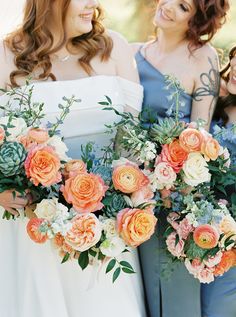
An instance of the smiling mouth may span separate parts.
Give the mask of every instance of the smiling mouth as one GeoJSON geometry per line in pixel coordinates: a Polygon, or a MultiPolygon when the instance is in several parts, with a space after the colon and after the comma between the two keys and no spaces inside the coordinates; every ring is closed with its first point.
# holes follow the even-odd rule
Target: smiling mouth
{"type": "Polygon", "coordinates": [[[164,19],[169,21],[173,21],[173,19],[172,19],[167,15],[163,9],[160,9],[162,18],[164,18],[164,19]]]}
{"type": "Polygon", "coordinates": [[[79,16],[82,20],[87,21],[91,21],[93,17],[93,13],[90,13],[86,14],[80,14],[79,16]]]}

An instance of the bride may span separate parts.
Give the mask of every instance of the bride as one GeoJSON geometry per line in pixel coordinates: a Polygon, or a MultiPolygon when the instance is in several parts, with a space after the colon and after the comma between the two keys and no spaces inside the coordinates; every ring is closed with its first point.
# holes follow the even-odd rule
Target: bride
{"type": "MultiPolygon", "coordinates": [[[[0,87],[14,87],[24,85],[26,77],[31,76],[34,86],[33,95],[36,101],[44,102],[48,120],[55,121],[57,114],[57,105],[63,96],[69,97],[73,94],[82,101],[74,105],[61,129],[69,149],[69,156],[75,158],[80,156],[80,145],[92,140],[102,147],[109,139],[104,133],[104,124],[113,122],[115,118],[112,112],[102,110],[98,102],[104,100],[104,95],[108,95],[121,111],[125,105],[133,111],[140,111],[142,100],[142,89],[138,83],[138,76],[130,49],[126,41],[116,33],[105,30],[100,21],[102,12],[97,0],[26,0],[23,22],[21,26],[8,36],[0,43],[0,87]]],[[[133,317],[146,317],[144,297],[138,258],[135,252],[125,255],[135,268],[137,274],[121,276],[113,286],[110,276],[105,276],[104,272],[97,273],[92,266],[82,272],[75,260],[62,265],[58,256],[49,244],[38,246],[26,236],[25,220],[19,219],[15,221],[0,220],[1,253],[2,257],[0,267],[0,317],[75,317],[82,316],[91,317],[110,316],[117,317],[123,315],[133,317]]],[[[11,192],[0,193],[0,205],[14,214],[15,208],[25,205],[27,200],[20,198],[13,199],[11,192]]]]}

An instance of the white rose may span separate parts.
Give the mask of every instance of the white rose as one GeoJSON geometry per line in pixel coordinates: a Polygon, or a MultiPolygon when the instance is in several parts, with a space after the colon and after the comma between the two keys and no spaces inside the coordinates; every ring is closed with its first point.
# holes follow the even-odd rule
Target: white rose
{"type": "Polygon", "coordinates": [[[172,187],[176,179],[176,174],[171,166],[167,165],[169,164],[165,162],[161,162],[156,165],[154,172],[150,177],[151,182],[152,184],[152,188],[161,189],[165,189],[163,188],[169,189],[172,187]]]}
{"type": "MultiPolygon", "coordinates": [[[[27,131],[27,125],[23,118],[13,118],[10,123],[10,124],[15,127],[9,128],[7,130],[9,134],[10,132],[10,135],[6,137],[7,141],[14,141],[16,140],[18,136],[25,134],[27,131]]],[[[7,116],[0,118],[0,125],[4,125],[7,126],[9,119],[9,117],[7,116]]]]}
{"type": "Polygon", "coordinates": [[[225,160],[227,160],[224,164],[225,167],[230,168],[231,163],[230,154],[227,148],[225,147],[224,149],[221,145],[220,150],[220,151],[219,155],[225,160]]]}
{"type": "Polygon", "coordinates": [[[63,213],[67,212],[68,208],[62,204],[60,203],[58,203],[58,199],[54,198],[50,199],[44,199],[39,203],[38,203],[36,208],[35,211],[34,211],[38,218],[42,218],[48,220],[48,221],[52,221],[55,217],[61,213],[63,213]]]}
{"type": "Polygon", "coordinates": [[[116,220],[112,219],[104,219],[106,220],[102,220],[102,228],[105,233],[107,238],[111,238],[117,236],[118,234],[116,230],[116,220]]]}
{"type": "Polygon", "coordinates": [[[193,152],[188,155],[188,159],[185,162],[183,166],[184,176],[183,178],[186,183],[191,186],[196,186],[204,182],[209,182],[211,178],[211,174],[209,172],[208,166],[206,162],[206,161],[201,154],[197,152],[193,152]]]}
{"type": "Polygon", "coordinates": [[[106,256],[110,257],[114,257],[118,256],[125,250],[126,246],[124,242],[120,237],[116,236],[109,239],[104,240],[100,247],[101,252],[106,256]]]}
{"type": "Polygon", "coordinates": [[[58,135],[54,135],[54,136],[50,138],[47,142],[47,144],[55,148],[55,150],[58,155],[60,159],[60,160],[64,161],[68,161],[69,159],[69,158],[66,154],[66,153],[68,150],[67,146],[66,145],[58,135]]]}

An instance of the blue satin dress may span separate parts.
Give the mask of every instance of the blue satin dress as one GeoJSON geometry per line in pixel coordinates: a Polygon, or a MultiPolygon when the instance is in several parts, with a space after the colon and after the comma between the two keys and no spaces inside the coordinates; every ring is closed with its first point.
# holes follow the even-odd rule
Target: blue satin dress
{"type": "MultiPolygon", "coordinates": [[[[232,268],[222,276],[216,278],[215,281],[209,284],[202,284],[201,287],[202,314],[202,317],[236,317],[236,268],[232,268]]],[[[230,125],[225,127],[225,132],[218,139],[221,145],[227,147],[231,155],[231,161],[234,166],[236,162],[236,135],[231,132],[230,125]]],[[[217,127],[214,121],[211,128],[212,133],[216,132],[221,125],[219,122],[217,127]]]]}
{"type": "MultiPolygon", "coordinates": [[[[168,257],[164,251],[165,245],[163,234],[165,230],[166,224],[164,216],[160,217],[158,223],[156,234],[139,248],[142,269],[147,299],[147,304],[149,311],[149,317],[201,317],[200,296],[200,283],[189,274],[183,263],[178,263],[172,264],[173,273],[168,280],[161,274],[168,261],[168,257]]],[[[136,55],[136,60],[139,72],[141,84],[144,88],[143,115],[144,125],[148,126],[152,123],[169,116],[174,117],[176,112],[173,96],[174,91],[166,82],[166,77],[147,61],[140,51],[136,55]]],[[[179,113],[180,119],[189,122],[190,118],[192,103],[192,97],[182,90],[180,91],[180,102],[179,113]]]]}

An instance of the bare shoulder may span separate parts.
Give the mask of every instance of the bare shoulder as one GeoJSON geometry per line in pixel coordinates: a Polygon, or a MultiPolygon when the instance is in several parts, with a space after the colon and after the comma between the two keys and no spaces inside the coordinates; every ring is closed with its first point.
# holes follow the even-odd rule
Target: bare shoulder
{"type": "Polygon", "coordinates": [[[133,50],[134,54],[136,54],[141,48],[141,47],[145,44],[140,42],[138,43],[132,43],[130,44],[133,50]]]}
{"type": "Polygon", "coordinates": [[[201,47],[202,48],[196,49],[193,53],[194,61],[195,65],[198,69],[207,65],[211,66],[217,69],[219,68],[218,56],[217,52],[215,48],[209,44],[206,44],[201,47]]]}

